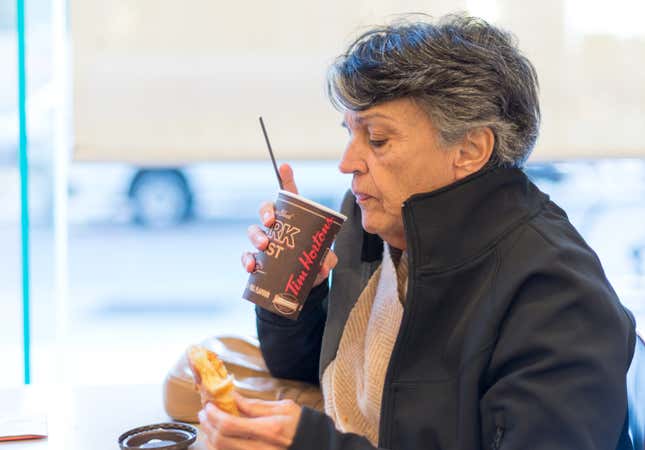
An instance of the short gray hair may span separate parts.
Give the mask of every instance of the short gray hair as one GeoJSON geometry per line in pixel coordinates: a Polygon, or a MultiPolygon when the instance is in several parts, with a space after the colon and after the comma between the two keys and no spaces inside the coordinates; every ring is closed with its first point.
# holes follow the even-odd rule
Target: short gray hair
{"type": "Polygon", "coordinates": [[[480,19],[463,15],[447,15],[434,24],[425,16],[422,21],[417,14],[401,18],[392,24],[371,29],[358,37],[330,67],[327,76],[327,91],[332,104],[338,109],[360,111],[390,100],[410,98],[426,111],[438,131],[443,144],[448,145],[462,138],[469,130],[481,127],[489,127],[495,135],[495,143],[489,166],[522,167],[535,145],[539,132],[540,116],[537,73],[530,61],[520,53],[513,35],[480,19]]]}

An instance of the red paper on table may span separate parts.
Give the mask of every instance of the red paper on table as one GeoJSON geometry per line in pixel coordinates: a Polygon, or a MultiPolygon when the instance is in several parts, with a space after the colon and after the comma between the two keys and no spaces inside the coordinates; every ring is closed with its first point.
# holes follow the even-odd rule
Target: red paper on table
{"type": "Polygon", "coordinates": [[[46,416],[26,416],[28,417],[6,418],[0,418],[0,442],[24,440],[42,439],[47,437],[47,421],[46,416]]]}

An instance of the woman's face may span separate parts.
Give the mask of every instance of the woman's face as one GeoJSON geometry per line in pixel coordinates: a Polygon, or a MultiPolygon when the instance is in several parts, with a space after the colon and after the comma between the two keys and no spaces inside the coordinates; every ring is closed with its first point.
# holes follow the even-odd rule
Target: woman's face
{"type": "Polygon", "coordinates": [[[413,194],[432,191],[452,183],[458,178],[453,162],[459,145],[441,148],[438,134],[427,114],[410,99],[401,99],[384,103],[362,111],[349,111],[345,113],[343,126],[349,131],[349,141],[339,165],[341,173],[353,174],[352,189],[362,213],[362,226],[367,231],[378,235],[388,243],[398,248],[405,248],[405,238],[402,217],[402,203],[413,194]]]}

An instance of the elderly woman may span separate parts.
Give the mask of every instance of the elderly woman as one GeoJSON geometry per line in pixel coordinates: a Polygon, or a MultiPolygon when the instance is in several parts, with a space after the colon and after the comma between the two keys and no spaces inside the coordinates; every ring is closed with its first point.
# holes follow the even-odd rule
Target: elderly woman
{"type": "MultiPolygon", "coordinates": [[[[632,356],[635,336],[633,319],[622,306],[606,278],[598,258],[572,226],[564,212],[528,180],[521,169],[537,141],[540,118],[536,71],[505,32],[478,19],[450,15],[437,23],[411,21],[374,29],[360,36],[329,70],[328,89],[333,104],[342,110],[349,138],[338,168],[353,178],[342,208],[348,219],[297,322],[257,309],[257,324],[262,352],[273,376],[321,383],[326,414],[285,401],[269,402],[237,398],[244,417],[231,417],[210,404],[199,415],[211,447],[215,449],[513,449],[605,449],[630,448],[625,426],[626,408],[625,376],[632,356]]],[[[250,227],[249,236],[256,249],[265,250],[269,240],[260,227],[250,227]]],[[[287,189],[297,191],[292,170],[285,164],[280,171],[287,189]]],[[[265,204],[260,211],[265,227],[273,223],[273,205],[265,204]]],[[[253,254],[247,252],[242,259],[248,272],[254,269],[253,254]]]]}

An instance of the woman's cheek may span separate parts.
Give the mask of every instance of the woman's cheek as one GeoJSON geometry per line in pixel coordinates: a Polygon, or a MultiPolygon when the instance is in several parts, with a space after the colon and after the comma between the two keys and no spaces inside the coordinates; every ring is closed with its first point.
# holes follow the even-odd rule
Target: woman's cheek
{"type": "Polygon", "coordinates": [[[400,199],[394,196],[389,196],[383,199],[382,208],[383,206],[384,211],[390,215],[397,216],[401,216],[401,210],[404,199],[400,199]]]}

